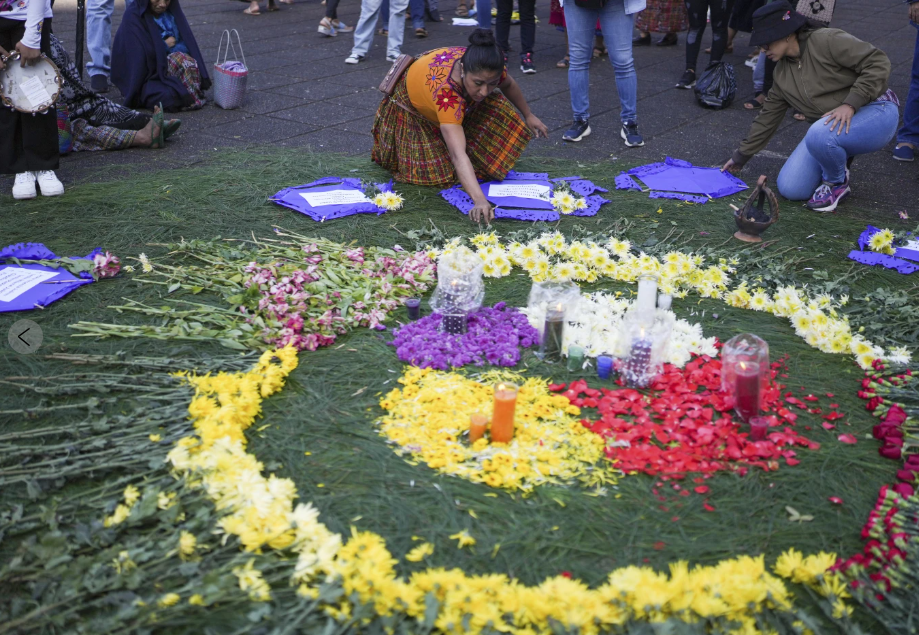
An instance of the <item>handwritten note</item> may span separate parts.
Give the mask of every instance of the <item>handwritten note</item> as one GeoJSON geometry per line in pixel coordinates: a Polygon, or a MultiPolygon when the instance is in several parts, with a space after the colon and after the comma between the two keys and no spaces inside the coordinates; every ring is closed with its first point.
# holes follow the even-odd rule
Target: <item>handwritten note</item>
{"type": "Polygon", "coordinates": [[[46,89],[40,78],[34,76],[18,84],[20,89],[33,108],[37,109],[41,106],[51,106],[51,96],[46,89]]]}
{"type": "Polygon", "coordinates": [[[350,204],[371,202],[369,198],[362,192],[358,190],[344,189],[335,190],[312,192],[301,192],[300,194],[311,207],[318,207],[332,205],[350,204]]]}
{"type": "Polygon", "coordinates": [[[502,183],[489,185],[489,196],[500,197],[515,197],[542,200],[549,200],[551,195],[551,188],[545,185],[521,183],[502,183]]]}
{"type": "Polygon", "coordinates": [[[0,270],[0,301],[9,302],[26,292],[35,286],[59,274],[59,271],[47,271],[8,266],[0,270]]]}

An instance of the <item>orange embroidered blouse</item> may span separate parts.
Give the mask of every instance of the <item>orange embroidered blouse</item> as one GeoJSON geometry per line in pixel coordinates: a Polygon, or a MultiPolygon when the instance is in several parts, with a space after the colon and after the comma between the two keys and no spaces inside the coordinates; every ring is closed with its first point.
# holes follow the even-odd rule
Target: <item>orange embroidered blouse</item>
{"type": "MultiPolygon", "coordinates": [[[[411,103],[417,112],[434,124],[462,124],[468,105],[462,95],[461,87],[449,78],[453,69],[465,52],[466,47],[448,47],[432,51],[415,60],[406,73],[406,86],[411,103]]],[[[499,81],[503,83],[506,78],[506,70],[499,81]]]]}

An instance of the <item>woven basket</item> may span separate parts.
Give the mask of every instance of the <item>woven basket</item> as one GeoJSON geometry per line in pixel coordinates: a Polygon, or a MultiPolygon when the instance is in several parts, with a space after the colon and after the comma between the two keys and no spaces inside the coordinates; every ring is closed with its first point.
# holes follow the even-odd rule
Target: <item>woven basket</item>
{"type": "Polygon", "coordinates": [[[213,86],[214,90],[214,101],[216,105],[224,109],[233,109],[241,107],[244,101],[247,83],[248,69],[246,65],[239,34],[237,30],[224,30],[218,49],[217,60],[214,66],[213,86]],[[242,59],[242,69],[229,69],[224,66],[232,62],[238,62],[236,48],[232,43],[232,34],[236,35],[239,46],[239,52],[242,59]],[[228,61],[228,55],[231,48],[234,59],[228,61]],[[224,36],[226,40],[226,46],[224,46],[224,36]],[[221,62],[221,52],[224,56],[221,62]]]}

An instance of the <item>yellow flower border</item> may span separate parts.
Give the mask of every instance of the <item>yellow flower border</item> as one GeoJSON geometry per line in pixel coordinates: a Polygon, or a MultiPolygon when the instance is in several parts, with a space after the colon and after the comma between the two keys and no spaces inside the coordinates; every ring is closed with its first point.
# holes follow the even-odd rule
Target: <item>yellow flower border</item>
{"type": "MultiPolygon", "coordinates": [[[[272,591],[254,564],[263,547],[289,551],[298,557],[290,580],[304,597],[317,598],[322,581],[339,581],[348,599],[356,596],[362,604],[371,604],[381,617],[399,614],[422,623],[429,617],[429,599],[437,600],[434,627],[444,633],[480,633],[484,628],[519,634],[554,633],[557,623],[586,635],[634,621],[660,622],[673,617],[690,623],[705,620],[726,626],[734,621],[736,633],[758,633],[757,614],[764,610],[782,611],[795,618],[794,599],[782,579],[768,572],[763,557],[740,556],[711,566],[690,567],[684,560],[671,564],[669,575],[644,567],[626,567],[613,571],[602,586],[592,589],[582,582],[558,575],[530,588],[502,574],[471,576],[457,569],[428,569],[403,579],[396,576],[395,559],[379,534],[353,530],[347,543],[318,521],[319,512],[308,503],[294,506],[297,490],[292,480],[263,475],[263,465],[245,450],[245,432],[261,413],[261,401],[282,388],[286,377],[297,366],[297,351],[290,347],[264,353],[251,371],[203,376],[183,375],[196,390],[188,410],[196,433],[178,441],[167,459],[191,487],[202,488],[225,515],[219,522],[219,531],[239,537],[243,548],[255,555],[245,564],[234,569],[240,587],[254,601],[268,601],[272,591]]],[[[835,554],[822,553],[805,558],[792,549],[781,556],[775,567],[777,575],[807,584],[832,601],[836,618],[849,619],[844,582],[825,571],[836,559],[835,554]]],[[[335,606],[325,605],[326,612],[342,620],[352,616],[354,609],[347,598],[335,606]]],[[[419,561],[434,550],[425,543],[410,551],[406,559],[419,561]]],[[[169,592],[158,600],[163,609],[183,599],[169,592]]],[[[137,501],[136,489],[125,489],[127,513],[137,501]]],[[[476,541],[467,531],[452,536],[462,546],[476,541]]],[[[186,598],[191,605],[202,605],[200,594],[186,598]]],[[[796,623],[804,633],[808,632],[801,621],[796,623]]],[[[116,525],[124,519],[106,519],[116,525]]]]}

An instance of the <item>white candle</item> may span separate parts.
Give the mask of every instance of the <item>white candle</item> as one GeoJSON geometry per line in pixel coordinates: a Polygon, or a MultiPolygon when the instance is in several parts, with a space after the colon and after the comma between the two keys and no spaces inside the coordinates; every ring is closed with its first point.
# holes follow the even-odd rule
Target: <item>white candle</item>
{"type": "Polygon", "coordinates": [[[638,281],[638,295],[636,303],[636,309],[641,312],[653,312],[657,305],[657,278],[653,276],[641,276],[638,281]]]}
{"type": "Polygon", "coordinates": [[[672,303],[672,295],[665,293],[659,293],[657,300],[657,308],[664,310],[670,310],[672,303]]]}

